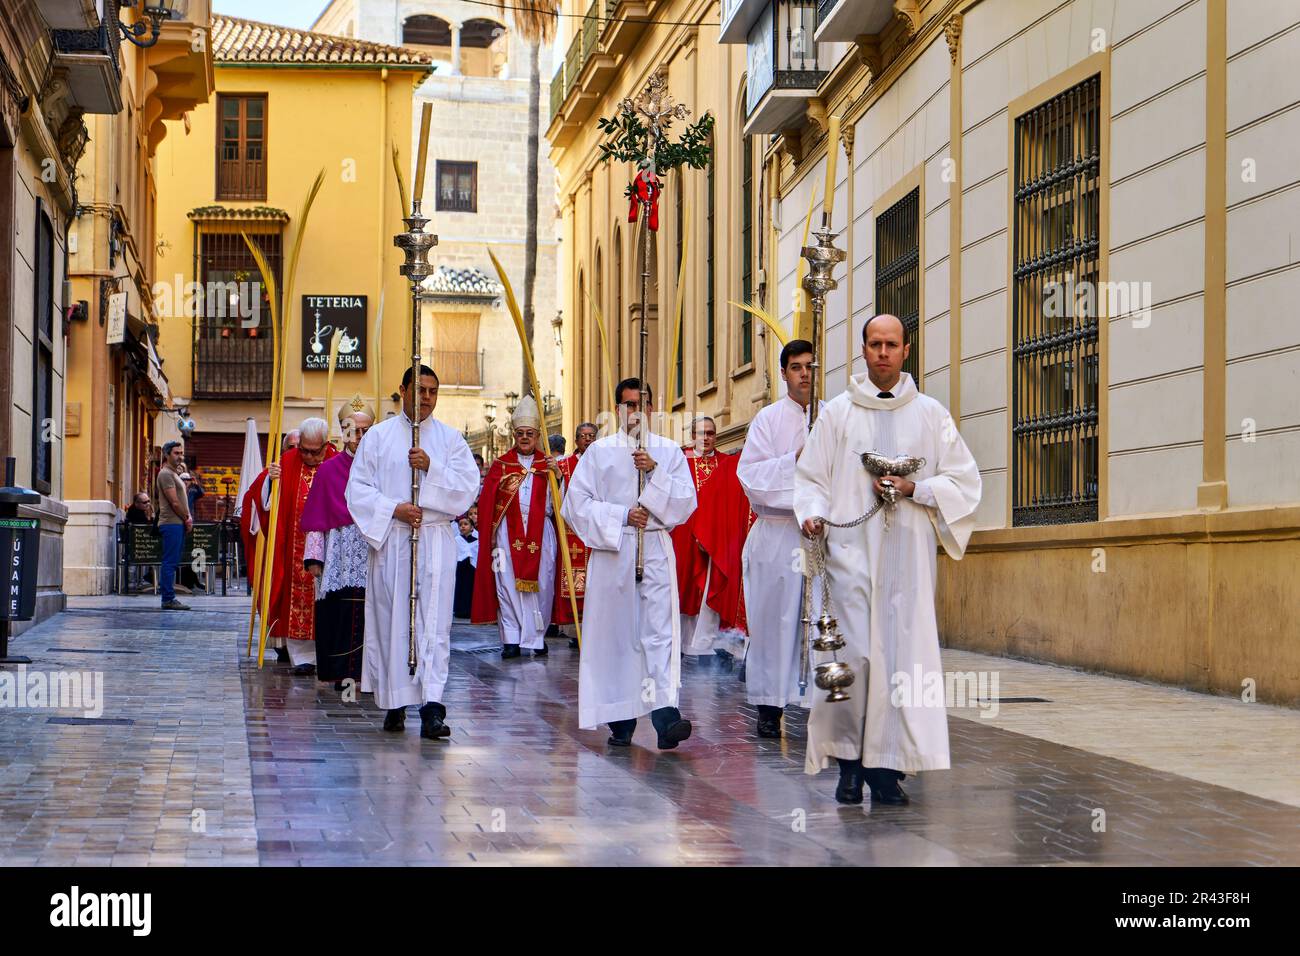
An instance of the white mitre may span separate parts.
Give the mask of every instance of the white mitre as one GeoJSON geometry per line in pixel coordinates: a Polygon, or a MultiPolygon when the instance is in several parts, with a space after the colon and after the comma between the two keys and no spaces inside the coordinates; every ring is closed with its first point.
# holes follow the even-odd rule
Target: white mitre
{"type": "Polygon", "coordinates": [[[530,427],[540,431],[541,427],[540,412],[534,399],[531,394],[525,396],[520,400],[511,416],[512,428],[530,427]]]}

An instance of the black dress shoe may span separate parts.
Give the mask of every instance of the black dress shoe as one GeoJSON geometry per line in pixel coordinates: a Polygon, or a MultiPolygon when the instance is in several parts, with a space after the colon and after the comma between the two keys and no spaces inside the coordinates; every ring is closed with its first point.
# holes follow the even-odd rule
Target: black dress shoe
{"type": "Polygon", "coordinates": [[[541,647],[533,650],[533,656],[538,657],[547,656],[549,652],[547,647],[544,642],[541,647]]]}
{"type": "Polygon", "coordinates": [[[577,637],[569,638],[568,644],[569,648],[574,649],[579,649],[579,643],[577,637]]]}
{"type": "Polygon", "coordinates": [[[289,663],[291,659],[287,648],[283,647],[275,648],[276,658],[278,663],[289,663]]]}
{"type": "Polygon", "coordinates": [[[863,803],[863,781],[861,771],[861,765],[855,760],[837,759],[840,771],[839,782],[835,791],[835,798],[839,803],[853,805],[863,803]]]}
{"type": "Polygon", "coordinates": [[[405,720],[406,712],[404,707],[387,710],[383,725],[383,730],[391,732],[403,732],[405,728],[405,720]]]}
{"type": "Polygon", "coordinates": [[[659,749],[666,750],[675,749],[680,742],[689,738],[692,731],[691,721],[682,718],[680,711],[675,707],[666,706],[651,711],[651,721],[657,732],[657,745],[659,749]]]}
{"type": "Polygon", "coordinates": [[[315,674],[316,668],[315,664],[309,663],[305,663],[294,667],[293,672],[294,676],[309,676],[315,674]]]}
{"type": "Polygon", "coordinates": [[[899,785],[899,781],[904,778],[903,773],[886,768],[864,768],[863,777],[869,787],[873,804],[892,805],[906,805],[910,803],[909,798],[899,785]]]}
{"type": "Polygon", "coordinates": [[[758,705],[757,733],[761,738],[778,739],[782,736],[781,729],[781,724],[783,713],[783,708],[769,705],[758,705]]]}
{"type": "Polygon", "coordinates": [[[509,659],[519,657],[521,653],[520,646],[516,644],[508,644],[503,646],[501,653],[501,659],[509,659]]]}
{"type": "Polygon", "coordinates": [[[636,718],[608,722],[611,735],[607,741],[610,746],[626,747],[631,746],[637,722],[636,718]]]}
{"type": "Polygon", "coordinates": [[[434,740],[449,737],[451,733],[451,729],[444,721],[446,713],[445,707],[440,703],[430,702],[422,706],[419,710],[421,721],[421,729],[420,734],[422,738],[434,740]]]}

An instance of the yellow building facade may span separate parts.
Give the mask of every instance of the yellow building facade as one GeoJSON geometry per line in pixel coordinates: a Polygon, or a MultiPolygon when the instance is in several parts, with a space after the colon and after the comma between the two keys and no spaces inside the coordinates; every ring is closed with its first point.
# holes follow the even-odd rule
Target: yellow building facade
{"type": "MultiPolygon", "coordinates": [[[[588,411],[604,400],[598,334],[583,306],[592,288],[614,327],[618,374],[627,374],[635,270],[627,258],[611,273],[607,250],[627,229],[621,191],[630,173],[596,163],[597,121],[663,67],[679,100],[718,114],[714,218],[695,174],[688,173],[685,197],[694,225],[712,218],[719,250],[710,285],[694,259],[686,299],[686,391],[736,448],[754,406],[774,396],[740,360],[738,314],[730,309],[712,334],[726,343],[732,400],[708,393],[699,365],[708,303],[757,294],[788,330],[793,327],[800,249],[809,210],[824,197],[828,148],[838,154],[832,222],[848,258],[828,303],[823,365],[832,397],[859,371],[861,326],[875,313],[898,313],[913,336],[912,372],[921,389],[949,406],[980,466],[985,487],[976,530],[963,562],[941,561],[938,607],[942,640],[951,646],[1055,662],[1291,706],[1300,703],[1300,580],[1290,571],[1300,554],[1299,335],[1285,308],[1297,280],[1287,232],[1298,196],[1290,122],[1300,87],[1286,63],[1299,18],[1290,3],[955,0],[625,0],[621,3],[565,4],[566,13],[584,15],[553,88],[550,137],[560,174],[565,234],[566,392],[588,411]],[[839,140],[828,142],[829,116],[843,118],[839,140]]],[[[669,184],[655,276],[659,290],[673,287],[664,254],[677,214],[669,184]]],[[[660,295],[652,326],[657,344],[654,383],[664,381],[667,300],[660,295]]]]}
{"type": "MultiPolygon", "coordinates": [[[[431,71],[428,56],[400,48],[217,16],[212,25],[216,93],[208,103],[194,110],[185,124],[174,123],[158,151],[159,184],[155,280],[161,320],[160,353],[176,407],[185,407],[196,428],[186,444],[188,462],[202,472],[209,499],[200,502],[200,516],[220,520],[232,504],[225,497],[236,489],[247,419],[254,419],[264,446],[269,425],[272,361],[269,301],[241,233],[248,233],[264,252],[280,286],[287,320],[284,428],[314,415],[334,420],[339,404],[359,391],[382,417],[396,408],[391,399],[409,362],[409,293],[398,269],[404,260],[392,237],[404,228],[391,154],[396,145],[405,170],[412,163],[412,90],[431,71]],[[344,329],[334,386],[335,410],[325,410],[329,344],[334,328],[344,329]],[[299,217],[310,186],[321,169],[325,178],[304,229],[299,217]],[[282,290],[291,247],[302,241],[294,288],[282,290]]],[[[158,441],[175,436],[174,420],[160,423],[158,441]]]]}

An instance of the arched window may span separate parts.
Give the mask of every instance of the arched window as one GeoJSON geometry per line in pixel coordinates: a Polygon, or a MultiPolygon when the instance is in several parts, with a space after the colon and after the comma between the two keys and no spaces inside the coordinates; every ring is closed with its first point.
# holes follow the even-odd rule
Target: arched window
{"type": "MultiPolygon", "coordinates": [[[[754,160],[753,137],[742,134],[740,182],[741,270],[741,302],[751,304],[753,297],[754,221],[754,160]]],[[[740,318],[739,364],[743,366],[753,361],[753,319],[750,313],[742,311],[740,318]]],[[[742,85],[738,101],[743,105],[746,100],[746,87],[742,85]]],[[[743,114],[737,128],[743,128],[743,114]]]]}
{"type": "MultiPolygon", "coordinates": [[[[673,184],[675,196],[675,253],[671,276],[675,296],[678,281],[685,238],[684,229],[684,214],[686,186],[684,167],[678,171],[673,184]]],[[[685,385],[684,346],[685,336],[678,334],[677,330],[671,327],[667,331],[670,341],[673,336],[677,336],[677,345],[675,357],[674,388],[673,400],[680,398],[684,395],[685,385]]],[[[675,313],[672,321],[676,322],[675,313]]],[[[678,308],[675,301],[674,309],[678,308]]]]}
{"type": "Polygon", "coordinates": [[[612,241],[614,259],[613,274],[613,306],[608,331],[611,337],[612,361],[615,375],[619,378],[625,377],[623,366],[623,330],[625,321],[623,247],[621,229],[616,226],[612,241]]]}
{"type": "Polygon", "coordinates": [[[706,268],[704,340],[704,382],[711,382],[715,380],[716,317],[715,313],[716,297],[715,293],[716,275],[715,254],[716,250],[715,231],[716,199],[716,156],[713,137],[710,136],[710,161],[707,169],[706,200],[706,268]]]}
{"type": "MultiPolygon", "coordinates": [[[[599,310],[602,322],[606,327],[605,331],[608,335],[608,324],[606,306],[604,299],[603,265],[601,248],[597,246],[594,254],[592,283],[593,289],[593,322],[595,310],[599,310]]],[[[593,364],[593,374],[597,381],[596,394],[602,394],[607,387],[611,389],[615,382],[605,382],[606,355],[601,354],[593,364]]],[[[593,347],[603,351],[607,343],[602,340],[599,331],[593,339],[593,347]]]]}
{"type": "Polygon", "coordinates": [[[408,45],[443,47],[450,49],[452,42],[451,26],[447,21],[433,15],[422,14],[409,17],[403,22],[402,43],[408,45]]]}
{"type": "Polygon", "coordinates": [[[467,76],[492,77],[505,78],[508,64],[509,34],[505,27],[499,23],[485,18],[473,18],[460,26],[460,72],[467,76]]]}
{"type": "Polygon", "coordinates": [[[585,333],[587,312],[585,290],[585,277],[580,269],[577,282],[577,298],[575,304],[575,326],[573,379],[575,396],[575,405],[584,418],[589,417],[585,414],[586,382],[586,337],[585,333]]]}

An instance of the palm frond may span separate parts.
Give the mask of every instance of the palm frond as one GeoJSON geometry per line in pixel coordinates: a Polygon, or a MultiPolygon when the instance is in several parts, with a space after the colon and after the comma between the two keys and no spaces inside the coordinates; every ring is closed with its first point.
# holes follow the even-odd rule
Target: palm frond
{"type": "Polygon", "coordinates": [[[405,217],[409,212],[410,208],[405,180],[401,165],[399,151],[397,145],[392,144],[392,163],[395,174],[401,209],[401,216],[405,217]]]}
{"type": "Polygon", "coordinates": [[[559,0],[497,0],[497,6],[503,13],[509,9],[516,29],[524,41],[530,44],[551,42],[555,38],[560,4],[559,0]]]}

